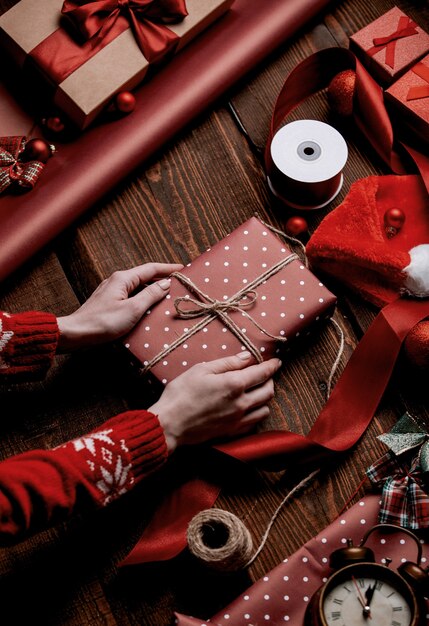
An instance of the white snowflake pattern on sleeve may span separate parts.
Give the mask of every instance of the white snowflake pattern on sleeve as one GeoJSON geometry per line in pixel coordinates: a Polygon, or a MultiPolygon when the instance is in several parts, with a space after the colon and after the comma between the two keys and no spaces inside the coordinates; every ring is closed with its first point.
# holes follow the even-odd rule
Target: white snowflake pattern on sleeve
{"type": "Polygon", "coordinates": [[[116,442],[111,436],[113,429],[101,430],[71,441],[62,447],[72,446],[77,453],[84,456],[86,463],[94,475],[94,483],[99,491],[104,506],[129,490],[135,481],[131,471],[133,466],[129,462],[129,451],[123,438],[116,442]]]}

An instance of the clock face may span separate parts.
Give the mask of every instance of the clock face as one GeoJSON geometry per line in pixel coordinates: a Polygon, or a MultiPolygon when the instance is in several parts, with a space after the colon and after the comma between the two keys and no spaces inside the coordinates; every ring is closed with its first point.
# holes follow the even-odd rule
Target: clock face
{"type": "Polygon", "coordinates": [[[386,567],[373,564],[357,564],[345,568],[336,573],[330,580],[321,598],[321,609],[327,626],[414,626],[415,622],[413,615],[415,611],[413,597],[409,587],[401,577],[386,567]]]}

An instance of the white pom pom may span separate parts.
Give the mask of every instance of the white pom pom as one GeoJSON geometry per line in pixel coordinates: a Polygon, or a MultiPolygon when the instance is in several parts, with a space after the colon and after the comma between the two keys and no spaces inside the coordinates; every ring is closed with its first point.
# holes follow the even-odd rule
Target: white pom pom
{"type": "Polygon", "coordinates": [[[409,253],[411,260],[410,264],[403,270],[406,275],[404,286],[408,293],[417,297],[429,297],[429,244],[421,244],[411,249],[409,253]]]}

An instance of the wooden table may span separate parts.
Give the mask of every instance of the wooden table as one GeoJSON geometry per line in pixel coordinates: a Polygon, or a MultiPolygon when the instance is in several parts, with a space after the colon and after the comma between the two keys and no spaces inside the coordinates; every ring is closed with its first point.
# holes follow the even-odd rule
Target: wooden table
{"type": "MultiPolygon", "coordinates": [[[[81,516],[0,552],[1,624],[86,624],[166,626],[172,623],[174,610],[206,619],[331,522],[350,499],[363,492],[360,486],[366,468],[385,451],[375,436],[389,429],[405,410],[428,420],[426,387],[421,376],[402,361],[366,435],[351,453],[334,467],[326,468],[300,493],[281,510],[260,556],[247,571],[227,576],[206,571],[185,552],[173,561],[121,569],[116,566],[137,541],[156,503],[156,495],[171,478],[170,469],[103,510],[81,516]]],[[[130,176],[112,193],[1,285],[0,306],[7,310],[42,309],[62,315],[72,312],[111,272],[151,260],[188,262],[255,213],[281,228],[289,213],[270,199],[262,166],[239,129],[226,98],[192,124],[176,140],[130,176]]],[[[1,388],[0,446],[2,458],[38,447],[52,447],[92,429],[120,410],[149,404],[148,388],[130,378],[120,369],[109,347],[58,358],[45,381],[1,388]]],[[[348,36],[393,6],[393,0],[348,0],[332,4],[332,9],[305,28],[236,87],[228,96],[255,145],[264,146],[274,102],[287,73],[301,60],[316,50],[334,45],[348,47],[348,36]]],[[[333,328],[328,326],[293,353],[278,376],[269,425],[307,433],[326,400],[326,381],[337,352],[338,338],[333,328]]],[[[216,504],[234,512],[248,525],[257,546],[276,507],[297,480],[290,469],[277,473],[257,471],[231,482],[216,504]]],[[[345,197],[352,181],[368,175],[389,173],[361,137],[350,135],[344,187],[332,205],[309,216],[310,230],[345,197]]],[[[340,368],[344,365],[376,312],[358,297],[341,292],[335,318],[345,332],[346,345],[340,368]]],[[[429,9],[425,1],[399,1],[395,3],[429,29],[429,9]]],[[[325,98],[322,94],[300,109],[298,116],[329,120],[325,98]]],[[[0,11],[11,7],[14,0],[0,0],[0,11]]]]}

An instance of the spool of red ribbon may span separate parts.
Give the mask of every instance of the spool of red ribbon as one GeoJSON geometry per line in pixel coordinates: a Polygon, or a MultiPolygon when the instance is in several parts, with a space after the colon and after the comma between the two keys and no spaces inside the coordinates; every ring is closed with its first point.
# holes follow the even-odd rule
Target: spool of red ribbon
{"type": "Polygon", "coordinates": [[[267,175],[270,188],[274,195],[291,207],[304,210],[320,208],[330,203],[340,191],[343,181],[342,170],[347,160],[348,152],[346,142],[338,131],[328,124],[319,121],[306,119],[292,122],[282,127],[275,134],[271,142],[267,175]]]}

